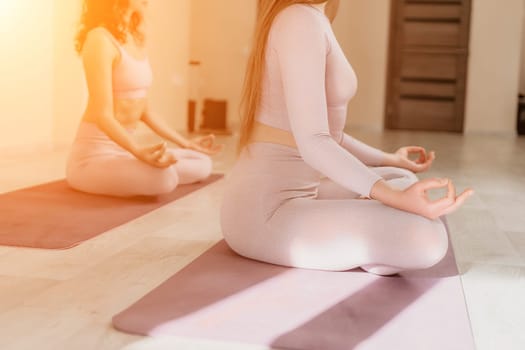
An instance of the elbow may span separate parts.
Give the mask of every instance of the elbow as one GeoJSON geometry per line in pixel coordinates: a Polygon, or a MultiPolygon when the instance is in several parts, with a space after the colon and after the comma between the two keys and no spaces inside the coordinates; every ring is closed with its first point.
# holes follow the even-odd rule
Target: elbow
{"type": "Polygon", "coordinates": [[[331,143],[336,143],[335,141],[329,133],[320,133],[318,134],[310,135],[306,137],[296,137],[296,141],[297,147],[304,161],[308,164],[312,165],[316,163],[321,159],[325,159],[330,156],[329,152],[326,152],[326,150],[330,150],[325,146],[331,143]]]}
{"type": "Polygon", "coordinates": [[[150,125],[150,116],[149,114],[144,112],[140,116],[140,121],[142,121],[142,122],[147,124],[150,125]]]}
{"type": "Polygon", "coordinates": [[[337,133],[334,137],[334,138],[338,144],[339,144],[342,148],[344,143],[345,137],[345,136],[344,132],[340,131],[342,132],[337,133]]]}
{"type": "Polygon", "coordinates": [[[100,125],[107,123],[115,118],[115,114],[112,105],[105,103],[97,103],[92,101],[88,101],[88,104],[86,108],[85,115],[89,115],[93,121],[100,125]]]}
{"type": "Polygon", "coordinates": [[[106,132],[106,131],[111,129],[113,121],[114,122],[115,121],[113,113],[109,113],[105,112],[107,113],[101,113],[97,114],[95,120],[96,124],[101,130],[106,132]]]}

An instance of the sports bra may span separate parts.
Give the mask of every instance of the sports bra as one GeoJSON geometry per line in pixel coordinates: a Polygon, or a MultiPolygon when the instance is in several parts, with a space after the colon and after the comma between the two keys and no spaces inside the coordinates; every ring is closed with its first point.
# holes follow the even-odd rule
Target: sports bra
{"type": "Polygon", "coordinates": [[[104,30],[110,39],[120,52],[120,61],[113,67],[112,78],[113,94],[116,99],[138,99],[146,97],[148,90],[152,83],[153,76],[148,56],[143,59],[138,59],[130,55],[109,31],[104,28],[104,30]]]}

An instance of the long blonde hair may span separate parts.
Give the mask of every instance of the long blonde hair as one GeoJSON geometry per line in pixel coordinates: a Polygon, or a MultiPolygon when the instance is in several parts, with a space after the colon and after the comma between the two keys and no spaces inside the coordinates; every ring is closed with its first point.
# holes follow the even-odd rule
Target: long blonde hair
{"type": "Polygon", "coordinates": [[[290,6],[296,4],[319,4],[327,2],[326,9],[326,13],[332,21],[337,11],[339,0],[308,0],[258,0],[258,15],[255,29],[254,42],[248,62],[245,77],[241,102],[241,118],[240,135],[238,151],[240,151],[249,141],[258,109],[261,101],[261,91],[262,79],[265,67],[265,53],[269,34],[271,26],[275,18],[281,11],[290,6]]]}

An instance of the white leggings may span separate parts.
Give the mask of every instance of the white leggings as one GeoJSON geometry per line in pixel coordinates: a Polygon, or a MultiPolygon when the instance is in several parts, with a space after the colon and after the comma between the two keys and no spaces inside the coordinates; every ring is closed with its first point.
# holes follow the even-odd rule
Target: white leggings
{"type": "MultiPolygon", "coordinates": [[[[392,274],[403,270],[427,268],[439,262],[445,256],[448,246],[448,239],[445,227],[441,220],[430,220],[423,217],[389,207],[375,200],[358,199],[358,195],[341,187],[328,179],[320,179],[320,174],[305,163],[296,149],[282,145],[267,143],[252,143],[244,150],[229,177],[221,211],[221,223],[224,237],[232,249],[246,257],[278,265],[325,270],[346,270],[358,267],[377,274],[392,274]]],[[[417,181],[417,177],[408,170],[390,167],[371,168],[395,188],[404,189],[417,181]]]]}
{"type": "Polygon", "coordinates": [[[197,182],[206,178],[211,174],[212,164],[210,157],[204,154],[195,151],[184,149],[168,149],[179,161],[175,164],[167,168],[157,168],[139,160],[130,153],[122,148],[113,141],[94,124],[83,122],[80,126],[69,157],[67,166],[66,177],[69,185],[76,190],[96,194],[124,197],[145,195],[146,196],[158,195],[171,192],[180,184],[187,184],[197,182]]]}

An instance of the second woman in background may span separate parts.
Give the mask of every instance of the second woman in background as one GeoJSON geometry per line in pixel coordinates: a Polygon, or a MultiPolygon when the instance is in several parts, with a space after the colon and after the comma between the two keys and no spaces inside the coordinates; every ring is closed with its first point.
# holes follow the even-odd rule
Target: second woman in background
{"type": "Polygon", "coordinates": [[[143,19],[148,4],[148,0],[84,0],[80,31],[77,36],[76,48],[82,58],[89,94],[89,100],[74,142],[67,165],[67,180],[70,186],[78,190],[96,194],[116,196],[157,195],[172,191],[176,186],[200,181],[208,177],[212,169],[212,162],[209,156],[222,150],[220,145],[215,145],[213,135],[189,140],[167,126],[165,122],[151,113],[147,100],[148,90],[152,82],[152,73],[145,49],[146,38],[143,26],[143,19]],[[182,148],[168,148],[166,141],[148,147],[139,145],[132,135],[139,122],[143,122],[163,139],[176,144],[182,148]]]}

